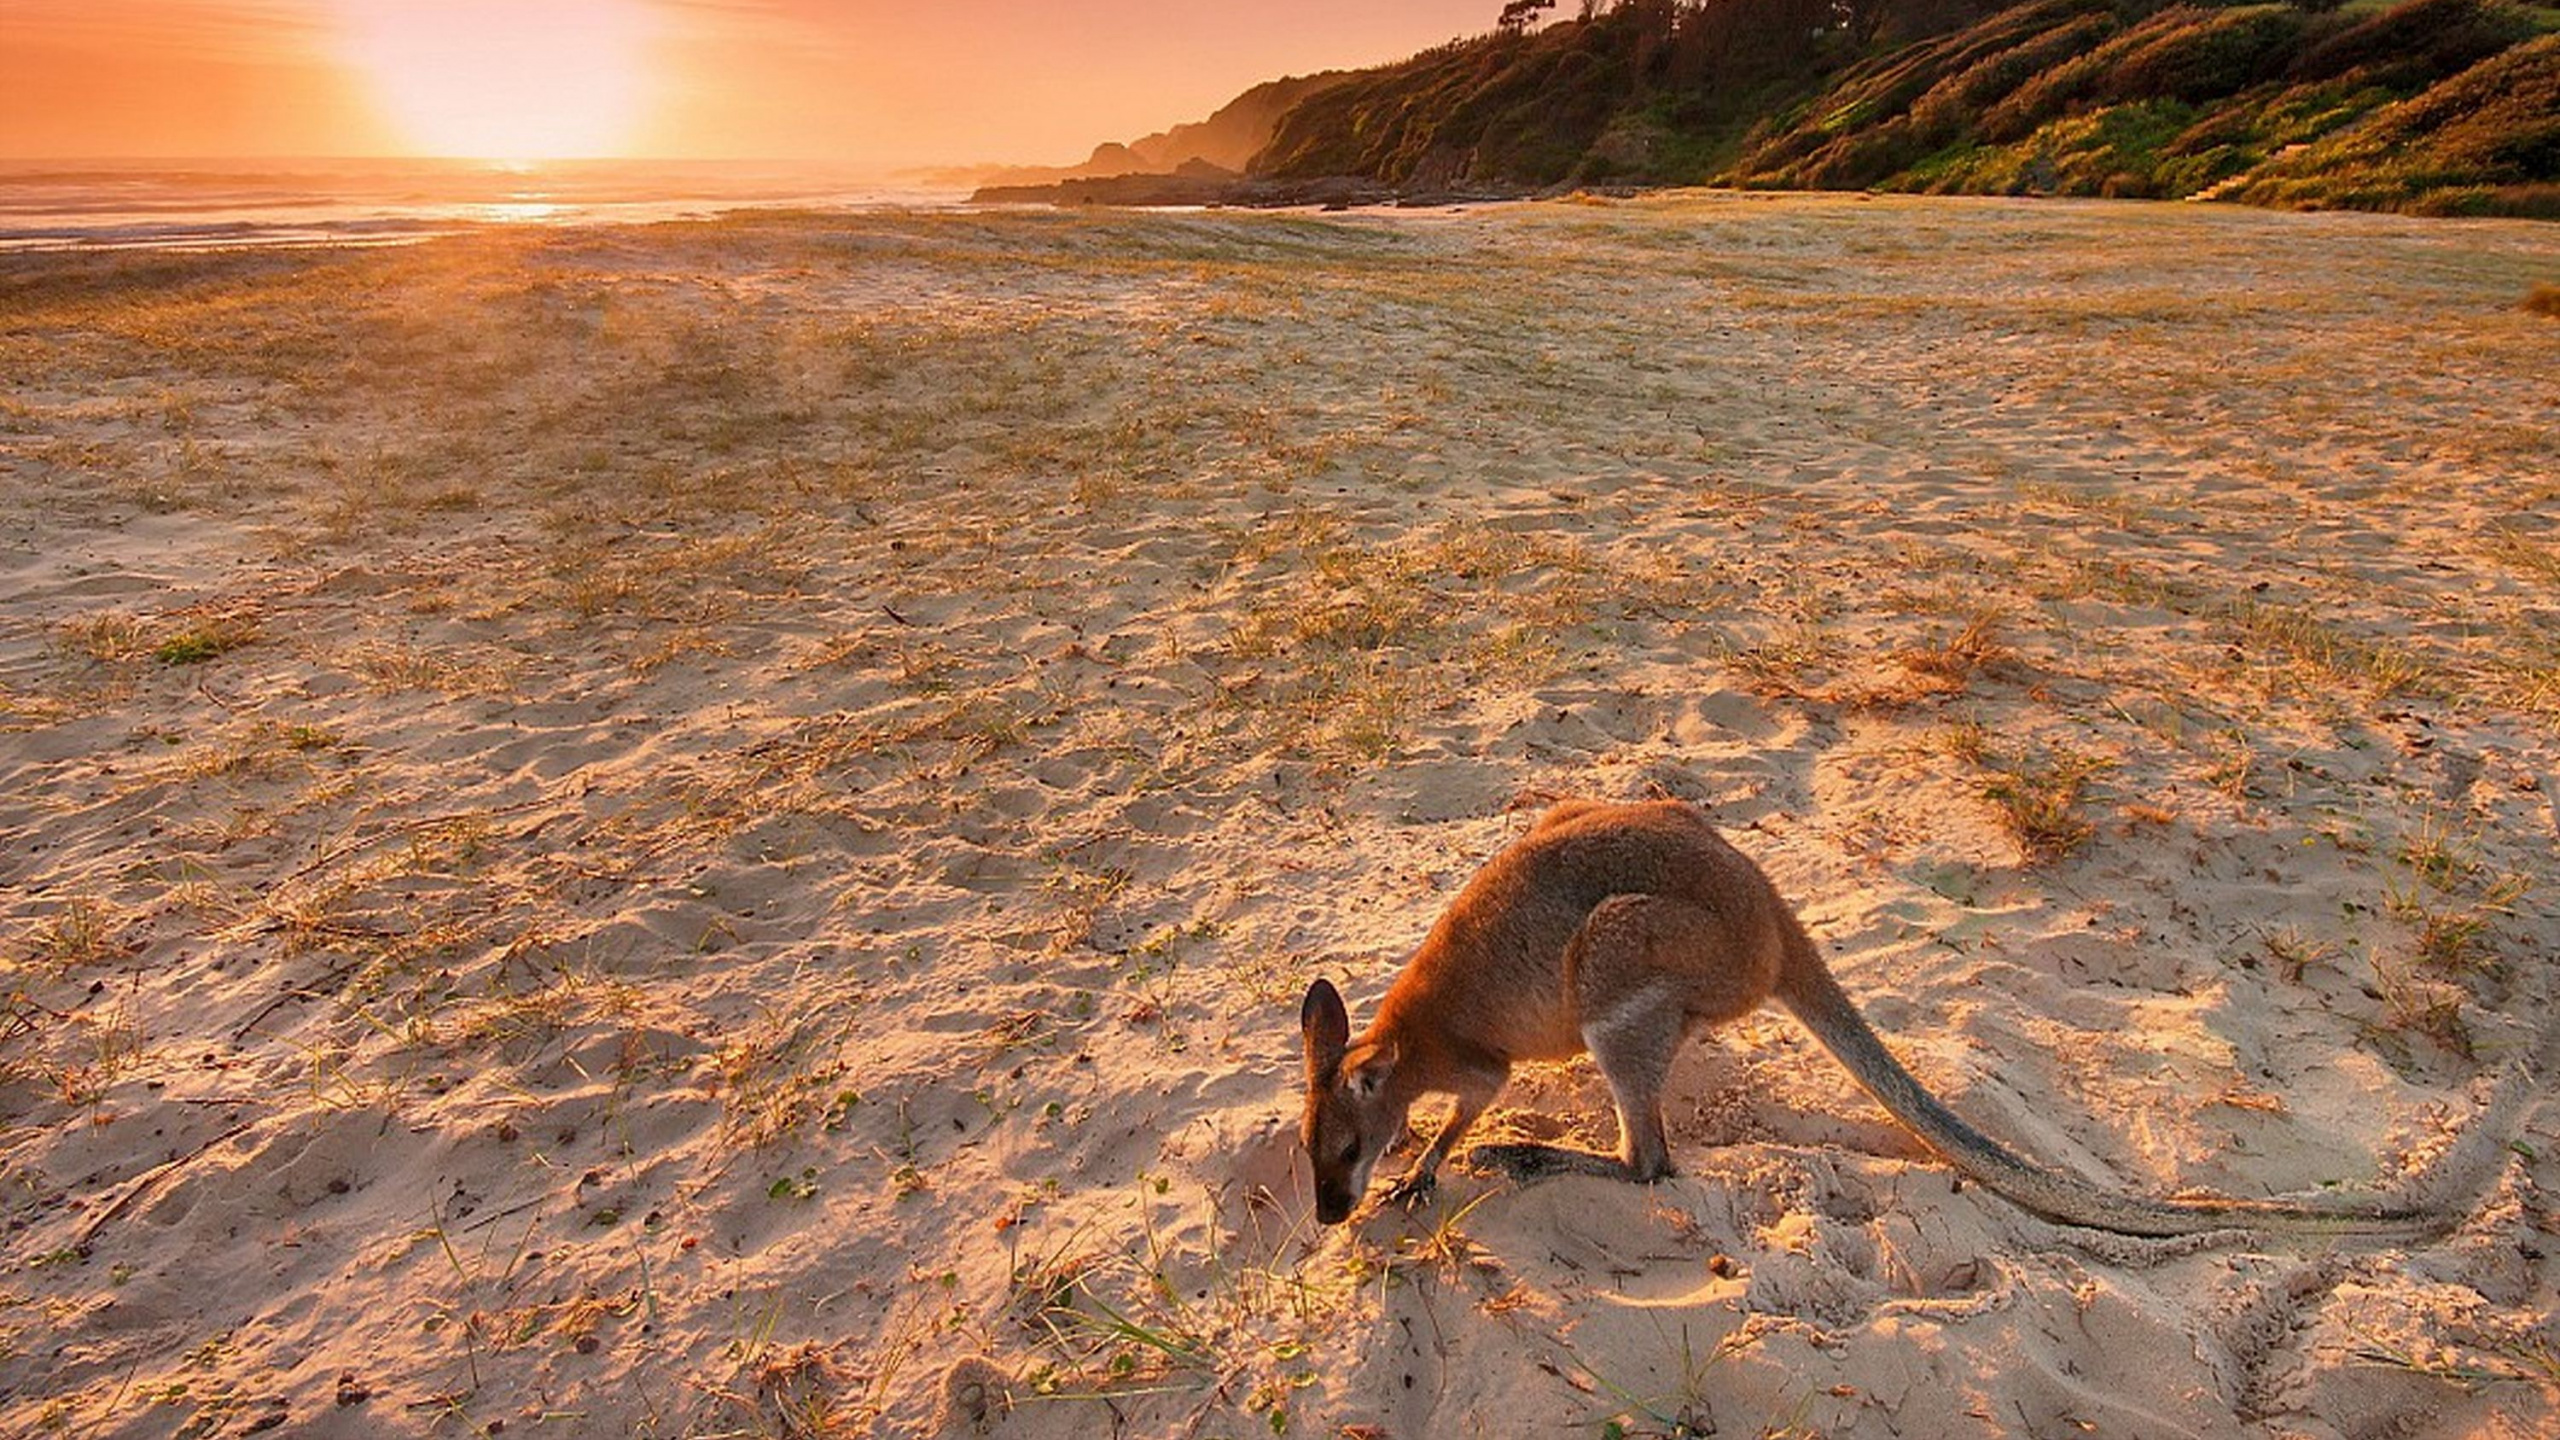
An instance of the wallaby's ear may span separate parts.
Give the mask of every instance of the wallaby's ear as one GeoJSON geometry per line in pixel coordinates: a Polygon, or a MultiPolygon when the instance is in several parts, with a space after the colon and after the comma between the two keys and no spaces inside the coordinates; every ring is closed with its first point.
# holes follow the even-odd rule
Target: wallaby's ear
{"type": "Polygon", "coordinates": [[[1321,1074],[1337,1065],[1347,1046],[1349,1035],[1348,1017],[1342,998],[1328,980],[1318,979],[1310,987],[1302,1003],[1301,1024],[1307,1062],[1311,1074],[1321,1074]]]}
{"type": "Polygon", "coordinates": [[[1400,1054],[1399,1048],[1390,1044],[1376,1047],[1346,1073],[1345,1082],[1355,1096],[1365,1101],[1375,1095],[1393,1073],[1400,1054]]]}

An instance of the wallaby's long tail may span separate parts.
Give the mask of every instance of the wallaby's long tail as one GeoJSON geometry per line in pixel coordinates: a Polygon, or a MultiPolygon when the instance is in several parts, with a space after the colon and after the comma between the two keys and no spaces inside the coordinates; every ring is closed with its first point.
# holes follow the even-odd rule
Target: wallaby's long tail
{"type": "Polygon", "coordinates": [[[1807,937],[1791,936],[1790,952],[1775,993],[1887,1110],[1959,1171],[2023,1207],[2053,1220],[2128,1235],[2162,1237],[2235,1229],[2319,1236],[2416,1236],[2444,1228],[2444,1218],[2421,1210],[2378,1206],[2318,1208],[2275,1201],[2215,1199],[2185,1201],[2155,1200],[2099,1188],[2027,1160],[1976,1130],[1937,1099],[1895,1058],[1824,965],[1807,937]]]}

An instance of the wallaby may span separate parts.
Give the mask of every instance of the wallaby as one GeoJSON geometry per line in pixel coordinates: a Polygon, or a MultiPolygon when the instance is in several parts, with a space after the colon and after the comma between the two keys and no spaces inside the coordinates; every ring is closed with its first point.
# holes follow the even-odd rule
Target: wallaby
{"type": "Polygon", "coordinates": [[[1887,1109],[1956,1169],[2027,1209],[2068,1224],[2145,1237],[2240,1229],[2327,1235],[2405,1235],[2434,1228],[2426,1212],[2377,1206],[2329,1209],[2243,1199],[2155,1200],[2104,1190],[2023,1159],[1955,1116],[1893,1057],[1827,968],[1798,919],[1760,870],[1686,803],[1555,805],[1465,885],[1381,1001],[1369,1029],[1353,1038],[1340,993],[1320,978],[1301,1006],[1307,1088],[1302,1133],[1312,1163],[1318,1220],[1341,1223],[1365,1194],[1372,1169],[1422,1094],[1453,1094],[1451,1117],[1391,1194],[1407,1202],[1428,1192],[1450,1150],[1502,1090],[1514,1063],[1592,1053],[1615,1101],[1621,1141],[1615,1158],[1543,1145],[1478,1146],[1472,1156],[1520,1176],[1568,1170],[1647,1182],[1672,1174],[1660,1103],[1665,1076],[1687,1037],[1749,1013],[1774,994],[1887,1109]]]}

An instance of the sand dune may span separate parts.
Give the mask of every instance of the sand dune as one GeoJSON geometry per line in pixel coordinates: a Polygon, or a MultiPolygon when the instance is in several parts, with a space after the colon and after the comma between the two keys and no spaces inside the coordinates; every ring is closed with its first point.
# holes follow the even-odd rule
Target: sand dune
{"type": "MultiPolygon", "coordinates": [[[[107,1435],[518,1434],[2535,1436],[2560,1424],[2554,1273],[2560,1041],[2560,481],[2550,383],[2560,328],[2516,303],[2560,268],[2549,227],[2131,206],[1697,195],[1430,214],[785,216],[247,256],[0,257],[0,966],[0,1431],[107,1435]],[[1363,1015],[1455,885],[1556,796],[1694,799],[1796,899],[1846,984],[1914,1069],[1982,1127],[2067,1170],[2147,1192],[2381,1193],[2448,1208],[2447,1234],[2407,1248],[2138,1242],[2060,1230],[1952,1178],[1774,1012],[1691,1054],[1674,1080],[1675,1180],[1650,1188],[1449,1174],[1434,1204],[1315,1227],[1294,1132],[1299,992],[1329,975],[1363,1015]]],[[[1605,1090],[1576,1065],[1524,1075],[1486,1133],[1609,1142],[1605,1090]]]]}

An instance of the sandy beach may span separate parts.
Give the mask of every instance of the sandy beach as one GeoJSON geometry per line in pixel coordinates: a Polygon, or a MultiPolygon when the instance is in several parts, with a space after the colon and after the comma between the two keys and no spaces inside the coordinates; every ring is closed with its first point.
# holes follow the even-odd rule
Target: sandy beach
{"type": "MultiPolygon", "coordinates": [[[[2560,409],[2560,323],[2519,303],[2560,276],[2560,228],[2114,203],[1680,194],[1417,213],[800,215],[471,235],[394,248],[0,258],[0,1431],[11,1435],[2264,1437],[2529,1437],[2560,1430],[2560,409]],[[1769,872],[1905,1063],[1980,1128],[2073,1175],[2150,1194],[2387,1198],[2447,1214],[2425,1242],[2137,1241],[2055,1226],[1952,1176],[1775,1010],[1692,1049],[1672,1079],[1673,1179],[1652,1187],[1451,1170],[1433,1201],[1317,1226],[1298,1140],[1300,994],[1328,976],[1363,1018],[1457,885],[1560,797],[1693,800],[1769,872]]],[[[1607,1090],[1585,1062],[1524,1072],[1479,1137],[1612,1143],[1607,1090]]]]}

